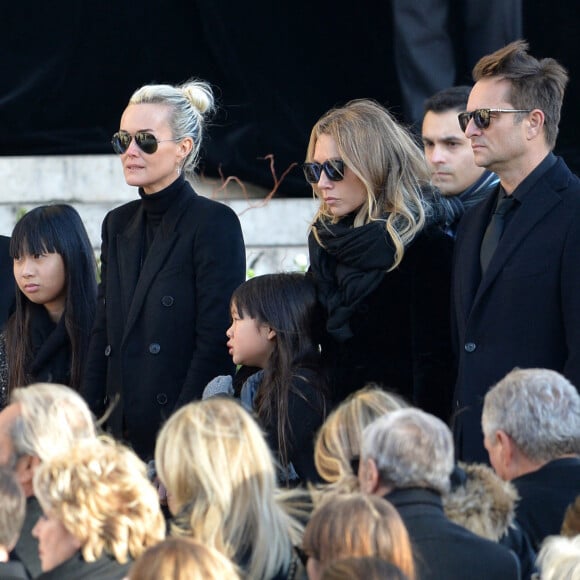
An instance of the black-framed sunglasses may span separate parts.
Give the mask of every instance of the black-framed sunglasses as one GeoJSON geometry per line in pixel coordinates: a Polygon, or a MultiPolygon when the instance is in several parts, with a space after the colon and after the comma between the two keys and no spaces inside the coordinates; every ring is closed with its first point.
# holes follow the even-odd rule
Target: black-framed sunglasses
{"type": "Polygon", "coordinates": [[[122,154],[126,152],[134,138],[137,145],[145,154],[152,154],[157,151],[159,143],[167,142],[171,141],[175,142],[181,140],[176,138],[164,140],[158,140],[152,133],[145,131],[137,131],[134,136],[125,130],[121,130],[112,135],[111,143],[114,150],[117,154],[122,154]]]}
{"type": "Polygon", "coordinates": [[[472,118],[476,126],[480,129],[486,129],[490,126],[492,115],[492,113],[527,113],[531,112],[531,109],[523,110],[516,109],[480,108],[470,112],[463,112],[458,115],[459,124],[462,131],[465,132],[470,121],[472,118]]]}
{"type": "Polygon", "coordinates": [[[345,164],[343,160],[339,158],[329,159],[321,163],[314,162],[304,163],[302,166],[305,178],[308,183],[315,184],[319,181],[323,170],[330,181],[341,181],[344,177],[345,164]]]}

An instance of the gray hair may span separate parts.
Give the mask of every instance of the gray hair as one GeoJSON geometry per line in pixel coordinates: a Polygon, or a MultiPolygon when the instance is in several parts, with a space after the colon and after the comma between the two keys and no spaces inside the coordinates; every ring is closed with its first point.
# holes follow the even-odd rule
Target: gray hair
{"type": "Polygon", "coordinates": [[[362,460],[373,459],[377,466],[381,483],[398,488],[421,487],[432,489],[442,494],[448,491],[450,483],[449,479],[454,463],[454,451],[451,431],[444,422],[434,416],[414,408],[394,411],[376,420],[363,430],[362,460]]]}
{"type": "Polygon", "coordinates": [[[19,537],[24,520],[25,515],[26,501],[24,493],[14,473],[5,465],[0,468],[0,545],[8,550],[11,550],[19,537]]]}
{"type": "Polygon", "coordinates": [[[36,456],[43,462],[55,455],[66,452],[81,439],[95,439],[97,435],[93,417],[86,403],[79,394],[70,388],[60,384],[38,383],[15,389],[12,394],[11,403],[20,405],[20,413],[12,425],[11,436],[15,456],[28,455],[36,456]]]}
{"type": "Polygon", "coordinates": [[[492,388],[488,392],[485,397],[482,418],[482,429],[487,438],[493,437],[497,431],[501,430],[508,434],[520,450],[532,461],[543,463],[568,454],[578,454],[580,450],[580,396],[574,386],[558,372],[545,369],[516,369],[508,374],[492,388]]]}
{"type": "Polygon", "coordinates": [[[199,80],[191,80],[176,86],[164,84],[145,85],[134,92],[130,99],[128,104],[159,104],[167,106],[170,112],[169,117],[169,123],[173,137],[180,140],[190,136],[193,141],[192,150],[183,162],[182,170],[186,173],[193,173],[197,165],[204,131],[204,117],[214,110],[214,97],[209,83],[199,80]]]}

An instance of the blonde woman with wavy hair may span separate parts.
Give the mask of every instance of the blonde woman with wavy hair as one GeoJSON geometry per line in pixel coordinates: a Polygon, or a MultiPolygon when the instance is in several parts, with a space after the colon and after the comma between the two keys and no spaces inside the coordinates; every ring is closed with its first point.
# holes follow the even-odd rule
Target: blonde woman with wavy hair
{"type": "Polygon", "coordinates": [[[165,525],[156,490],[147,478],[145,465],[132,450],[105,437],[92,441],[82,441],[64,454],[56,455],[38,466],[34,476],[34,491],[44,513],[33,529],[33,534],[39,541],[39,552],[43,573],[38,578],[65,580],[71,578],[95,579],[100,578],[120,579],[126,576],[132,562],[147,549],[163,539],[165,535],[165,525]]]}
{"type": "Polygon", "coordinates": [[[190,537],[218,550],[239,566],[247,577],[256,579],[293,578],[298,562],[293,547],[300,542],[302,527],[290,514],[277,496],[277,477],[272,454],[260,429],[252,416],[235,401],[222,398],[211,398],[200,402],[190,403],[172,415],[160,432],[157,442],[155,458],[159,478],[167,490],[169,509],[175,517],[172,527],[172,535],[190,537]]]}
{"type": "Polygon", "coordinates": [[[321,337],[323,359],[328,368],[335,401],[343,400],[346,395],[370,382],[375,382],[404,396],[408,400],[442,417],[450,414],[451,388],[454,382],[449,325],[449,294],[452,242],[435,220],[434,195],[429,186],[430,174],[423,153],[409,132],[383,107],[372,100],[360,99],[331,110],[321,117],[312,130],[303,170],[320,203],[309,234],[310,271],[316,283],[319,299],[326,313],[325,328],[321,337]]]}
{"type": "Polygon", "coordinates": [[[328,417],[317,434],[315,443],[314,458],[316,468],[319,474],[328,484],[326,491],[353,491],[358,490],[358,482],[357,475],[360,456],[362,433],[363,429],[377,418],[387,413],[407,406],[406,402],[396,395],[387,392],[374,385],[369,385],[348,396],[328,417]]]}
{"type": "Polygon", "coordinates": [[[306,527],[303,542],[303,550],[308,557],[307,568],[309,580],[319,580],[325,567],[332,562],[350,557],[361,557],[374,556],[395,564],[411,580],[415,580],[415,569],[410,539],[404,524],[396,509],[385,499],[356,492],[349,494],[342,494],[331,496],[313,512],[312,516],[306,527]]]}

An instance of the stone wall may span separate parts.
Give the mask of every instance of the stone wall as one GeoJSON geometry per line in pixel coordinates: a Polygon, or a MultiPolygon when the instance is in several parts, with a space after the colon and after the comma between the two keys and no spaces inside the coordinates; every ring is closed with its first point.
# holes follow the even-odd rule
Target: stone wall
{"type": "MultiPolygon", "coordinates": [[[[0,234],[9,235],[17,219],[25,211],[38,205],[53,203],[70,203],[80,212],[97,255],[100,242],[100,225],[107,211],[137,197],[136,189],[125,183],[118,158],[113,155],[89,156],[0,157],[0,181],[3,185],[0,197],[0,234]]],[[[242,189],[236,182],[229,183],[225,189],[218,180],[200,179],[193,184],[198,193],[216,199],[230,206],[240,218],[246,244],[248,268],[255,274],[305,269],[307,257],[306,243],[309,223],[316,210],[315,199],[268,198],[269,191],[249,186],[242,189]]]]}

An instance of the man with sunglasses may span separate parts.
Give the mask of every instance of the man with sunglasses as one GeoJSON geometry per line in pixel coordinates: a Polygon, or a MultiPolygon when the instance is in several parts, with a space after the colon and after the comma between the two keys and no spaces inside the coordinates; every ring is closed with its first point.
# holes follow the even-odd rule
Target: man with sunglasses
{"type": "Polygon", "coordinates": [[[458,125],[457,114],[465,110],[471,88],[467,86],[453,86],[438,92],[425,101],[422,128],[422,138],[425,156],[431,170],[432,182],[442,193],[441,204],[445,212],[445,231],[454,238],[458,224],[465,210],[479,203],[496,188],[499,180],[496,175],[475,164],[470,142],[458,125]]]}
{"type": "Polygon", "coordinates": [[[488,461],[480,425],[483,399],[489,388],[515,367],[542,367],[562,372],[576,387],[580,383],[580,181],[552,151],[555,145],[561,108],[568,75],[561,65],[549,58],[540,61],[528,54],[526,41],[517,41],[481,59],[472,70],[475,84],[470,94],[466,111],[458,115],[460,126],[470,140],[476,164],[496,173],[501,184],[489,198],[466,213],[458,228],[452,286],[453,294],[452,317],[458,368],[458,376],[454,396],[454,433],[458,458],[467,461],[488,461]]]}

